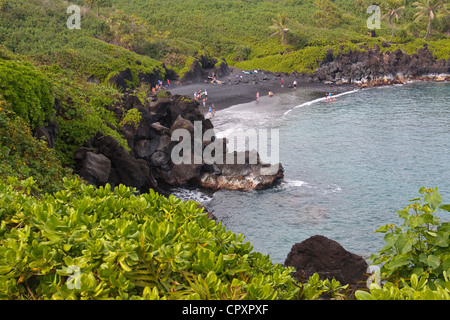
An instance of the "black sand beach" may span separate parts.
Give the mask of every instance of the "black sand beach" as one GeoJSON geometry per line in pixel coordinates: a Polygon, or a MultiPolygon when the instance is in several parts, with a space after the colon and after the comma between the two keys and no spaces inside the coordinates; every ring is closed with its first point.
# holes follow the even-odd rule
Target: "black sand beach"
{"type": "Polygon", "coordinates": [[[253,72],[250,74],[244,73],[244,70],[233,68],[232,74],[218,79],[222,84],[214,84],[209,82],[180,85],[174,84],[169,91],[173,94],[178,94],[188,96],[194,99],[194,92],[207,90],[208,96],[205,111],[214,103],[216,110],[224,109],[236,105],[251,102],[256,100],[257,94],[259,91],[260,97],[267,96],[270,91],[275,95],[295,90],[293,83],[297,80],[297,88],[307,89],[308,91],[323,92],[324,95],[331,92],[336,94],[347,91],[352,88],[356,88],[356,85],[341,85],[307,82],[301,78],[293,75],[279,74],[275,74],[263,71],[253,72]],[[282,78],[284,82],[283,87],[281,83],[282,78]]]}

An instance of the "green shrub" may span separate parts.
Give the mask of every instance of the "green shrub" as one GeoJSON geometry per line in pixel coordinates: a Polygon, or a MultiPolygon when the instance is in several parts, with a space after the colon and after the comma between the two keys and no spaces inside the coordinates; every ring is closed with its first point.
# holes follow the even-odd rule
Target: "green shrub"
{"type": "Polygon", "coordinates": [[[326,47],[307,47],[285,55],[275,55],[239,62],[234,65],[238,68],[250,70],[255,69],[260,69],[275,72],[280,72],[291,73],[295,71],[299,73],[309,73],[314,72],[326,55],[327,49],[326,47]]]}
{"type": "Polygon", "coordinates": [[[244,237],[225,230],[221,223],[217,224],[198,208],[196,202],[183,202],[172,196],[166,198],[153,192],[139,196],[134,196],[134,190],[121,186],[115,188],[113,193],[108,185],[98,189],[82,184],[77,180],[64,180],[65,189],[52,195],[45,195],[39,200],[27,194],[27,189],[33,187],[35,181],[31,179],[21,183],[0,183],[0,299],[159,299],[217,299],[234,298],[257,299],[292,299],[298,291],[289,273],[293,271],[278,264],[273,265],[268,257],[252,250],[250,243],[244,241],[244,237]]]}
{"type": "Polygon", "coordinates": [[[36,189],[36,181],[31,178],[24,181],[9,179],[7,184],[0,180],[0,299],[213,299],[252,299],[319,299],[324,293],[335,299],[343,298],[341,291],[345,289],[337,281],[321,280],[316,273],[304,284],[295,284],[291,275],[294,269],[271,263],[270,257],[254,251],[250,243],[245,241],[244,235],[227,231],[223,225],[212,220],[193,201],[183,202],[173,196],[166,198],[151,190],[148,194],[136,196],[134,190],[121,185],[112,190],[109,185],[97,188],[83,184],[78,180],[64,179],[64,189],[51,195],[47,194],[38,199],[28,191],[36,189]]]}
{"type": "Polygon", "coordinates": [[[445,39],[442,39],[427,43],[432,51],[433,55],[437,60],[441,59],[448,60],[450,59],[450,39],[449,38],[445,39]]]}
{"type": "Polygon", "coordinates": [[[399,284],[395,284],[391,282],[387,282],[381,286],[375,283],[371,285],[370,292],[360,290],[355,293],[355,297],[359,300],[450,300],[450,283],[446,276],[443,285],[435,285],[433,290],[427,285],[428,281],[428,276],[426,275],[419,277],[414,273],[408,280],[402,279],[401,288],[399,288],[399,284]]]}
{"type": "Polygon", "coordinates": [[[10,103],[12,110],[33,128],[44,124],[44,122],[51,119],[54,113],[53,105],[54,101],[53,88],[51,83],[46,79],[44,75],[35,68],[29,63],[0,59],[0,94],[10,103]]]}
{"type": "Polygon", "coordinates": [[[158,72],[161,78],[165,78],[165,71],[159,62],[148,57],[142,56],[118,46],[106,43],[99,40],[87,37],[74,38],[67,46],[53,52],[54,59],[53,63],[57,64],[67,69],[76,70],[81,76],[90,75],[102,82],[107,82],[109,78],[130,67],[133,77],[133,81],[129,84],[135,87],[139,85],[139,73],[149,74],[158,72]]]}
{"type": "Polygon", "coordinates": [[[157,98],[159,98],[160,99],[169,97],[169,93],[164,89],[159,89],[157,93],[157,98]]]}
{"type": "Polygon", "coordinates": [[[185,64],[183,68],[179,70],[174,70],[177,71],[178,71],[179,78],[181,79],[190,69],[192,65],[196,59],[192,57],[186,57],[185,60],[185,64]]]}
{"type": "Polygon", "coordinates": [[[399,217],[404,220],[403,226],[398,227],[393,224],[389,224],[379,228],[376,232],[385,233],[384,240],[386,244],[378,253],[372,254],[371,259],[374,265],[382,265],[377,283],[371,283],[369,292],[362,290],[357,291],[355,295],[358,300],[450,300],[450,283],[448,277],[450,273],[450,252],[449,248],[450,222],[440,222],[440,218],[435,214],[439,211],[450,211],[450,205],[442,205],[442,198],[437,188],[427,189],[423,187],[418,192],[423,196],[411,200],[411,204],[398,212],[399,217]]]}
{"type": "Polygon", "coordinates": [[[42,192],[56,192],[62,188],[62,178],[71,176],[70,170],[63,168],[52,150],[48,148],[46,142],[37,140],[32,136],[30,128],[27,125],[21,118],[15,117],[13,113],[6,104],[0,97],[0,180],[6,182],[10,176],[21,181],[33,177],[36,181],[35,186],[39,188],[42,192]]]}
{"type": "Polygon", "coordinates": [[[127,124],[130,125],[131,125],[137,128],[139,126],[141,119],[141,114],[138,109],[133,108],[133,109],[128,110],[120,123],[120,127],[122,127],[127,124]]]}
{"type": "Polygon", "coordinates": [[[444,272],[450,275],[450,252],[449,248],[450,222],[440,222],[440,218],[435,213],[439,210],[450,211],[450,205],[441,205],[443,199],[436,188],[425,189],[423,186],[419,191],[423,197],[411,200],[416,201],[398,212],[399,217],[405,221],[401,227],[390,224],[384,226],[378,229],[376,232],[385,233],[384,240],[386,244],[379,252],[370,256],[374,264],[383,264],[381,270],[382,274],[382,278],[393,281],[396,279],[407,278],[414,274],[419,276],[425,273],[429,275],[430,284],[440,285],[445,281],[444,272]]]}

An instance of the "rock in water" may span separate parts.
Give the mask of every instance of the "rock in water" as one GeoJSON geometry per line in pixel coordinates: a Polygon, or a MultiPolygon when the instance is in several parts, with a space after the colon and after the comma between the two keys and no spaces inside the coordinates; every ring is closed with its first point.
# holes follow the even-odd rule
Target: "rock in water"
{"type": "Polygon", "coordinates": [[[368,267],[367,262],[361,257],[346,250],[338,243],[323,236],[316,235],[300,243],[295,244],[292,248],[285,261],[286,266],[295,267],[298,273],[306,280],[315,273],[318,273],[321,279],[330,279],[334,278],[343,285],[348,284],[353,287],[357,285],[364,286],[367,279],[366,275],[368,267]]]}
{"type": "Polygon", "coordinates": [[[280,164],[275,165],[265,164],[261,162],[258,155],[256,154],[257,161],[253,163],[249,161],[253,152],[245,151],[245,164],[237,164],[237,159],[244,153],[238,152],[224,155],[224,164],[219,164],[215,165],[215,170],[211,170],[211,168],[207,166],[204,167],[204,171],[195,179],[195,184],[203,188],[217,190],[222,189],[248,191],[249,190],[258,190],[270,187],[280,180],[284,177],[284,167],[280,164]],[[228,159],[233,158],[236,160],[231,163],[225,161],[228,155],[228,159]]]}

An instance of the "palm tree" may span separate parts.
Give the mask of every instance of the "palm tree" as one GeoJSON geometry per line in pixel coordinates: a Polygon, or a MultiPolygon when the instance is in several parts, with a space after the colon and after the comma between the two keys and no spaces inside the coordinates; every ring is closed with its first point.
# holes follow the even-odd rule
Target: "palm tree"
{"type": "Polygon", "coordinates": [[[388,43],[391,43],[393,39],[394,35],[395,23],[393,20],[398,21],[399,17],[399,12],[404,9],[405,9],[404,0],[384,0],[383,4],[388,13],[385,14],[384,17],[388,17],[389,25],[391,26],[392,30],[391,38],[388,43]]]}
{"type": "Polygon", "coordinates": [[[415,16],[416,17],[416,21],[424,17],[427,17],[428,21],[427,33],[425,39],[428,39],[431,29],[431,22],[436,18],[436,14],[439,10],[444,8],[446,0],[421,0],[413,4],[416,8],[418,11],[415,16]]]}
{"type": "Polygon", "coordinates": [[[270,37],[281,35],[282,39],[282,43],[284,47],[284,54],[288,53],[287,52],[287,42],[286,35],[289,30],[287,26],[288,19],[285,14],[279,14],[276,19],[272,19],[273,25],[269,27],[272,30],[276,30],[270,37]]]}
{"type": "Polygon", "coordinates": [[[100,7],[111,7],[112,5],[112,4],[111,0],[85,0],[85,4],[89,5],[92,7],[96,6],[97,8],[97,16],[99,16],[99,11],[100,7]]]}

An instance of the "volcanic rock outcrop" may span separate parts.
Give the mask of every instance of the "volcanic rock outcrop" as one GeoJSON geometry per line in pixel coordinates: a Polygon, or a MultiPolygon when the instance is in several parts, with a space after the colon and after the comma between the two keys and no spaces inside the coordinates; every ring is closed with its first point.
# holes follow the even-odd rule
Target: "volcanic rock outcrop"
{"type": "Polygon", "coordinates": [[[112,137],[99,134],[83,145],[76,153],[76,172],[88,182],[98,186],[108,183],[114,186],[122,184],[136,188],[143,193],[152,188],[163,193],[172,187],[187,185],[212,189],[250,190],[270,187],[283,177],[284,170],[281,164],[271,166],[260,161],[258,153],[254,158],[257,162],[248,162],[250,152],[246,152],[245,162],[227,162],[226,139],[216,139],[213,133],[212,138],[204,140],[205,131],[214,129],[210,120],[205,118],[198,108],[198,103],[183,96],[171,95],[168,91],[165,97],[159,97],[155,94],[150,94],[145,104],[134,96],[126,94],[120,104],[108,107],[113,111],[120,122],[128,110],[137,109],[140,115],[140,123],[126,123],[118,130],[126,140],[130,151],[128,151],[112,137]],[[189,134],[187,144],[190,148],[182,149],[183,156],[188,156],[188,161],[180,162],[174,161],[173,156],[181,156],[173,150],[185,140],[174,138],[174,134],[178,129],[189,134]],[[206,162],[202,157],[204,149],[213,143],[223,143],[223,148],[213,149],[217,157],[222,157],[225,161],[220,164],[206,162]],[[200,161],[196,156],[200,155],[200,161]]]}
{"type": "Polygon", "coordinates": [[[401,83],[412,80],[425,80],[444,81],[450,79],[450,59],[446,61],[445,59],[436,60],[426,45],[415,53],[410,55],[399,49],[392,51],[387,51],[383,53],[378,45],[371,49],[366,48],[360,51],[355,50],[339,53],[335,58],[330,50],[326,57],[316,71],[307,77],[308,81],[342,84],[354,83],[364,86],[384,85],[389,84],[401,83]]]}
{"type": "Polygon", "coordinates": [[[363,258],[344,249],[340,244],[333,240],[327,238],[323,236],[318,235],[309,238],[302,242],[294,245],[288,255],[284,264],[293,267],[298,271],[296,277],[303,278],[299,280],[306,280],[315,273],[318,273],[321,279],[335,279],[343,285],[348,284],[353,287],[358,286],[364,286],[367,279],[366,273],[368,268],[368,264],[363,258]]]}

